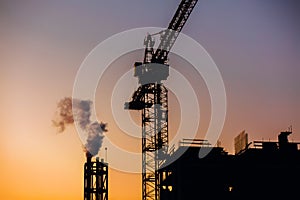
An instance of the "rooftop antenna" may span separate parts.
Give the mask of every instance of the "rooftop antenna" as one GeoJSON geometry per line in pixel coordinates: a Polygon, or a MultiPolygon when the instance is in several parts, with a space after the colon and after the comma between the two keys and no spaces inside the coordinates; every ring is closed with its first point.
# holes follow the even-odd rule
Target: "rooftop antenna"
{"type": "Polygon", "coordinates": [[[108,162],[107,159],[107,147],[105,147],[105,161],[108,162]]]}

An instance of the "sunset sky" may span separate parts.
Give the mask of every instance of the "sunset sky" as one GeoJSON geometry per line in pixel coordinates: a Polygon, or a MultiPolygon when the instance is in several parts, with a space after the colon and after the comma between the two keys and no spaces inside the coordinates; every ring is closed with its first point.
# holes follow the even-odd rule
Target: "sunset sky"
{"type": "MultiPolygon", "coordinates": [[[[68,126],[64,132],[59,135],[51,123],[59,100],[72,94],[75,77],[84,59],[97,45],[114,34],[130,29],[144,27],[166,27],[181,0],[141,0],[108,0],[0,0],[0,90],[2,95],[0,106],[0,200],[46,200],[51,199],[78,200],[83,199],[83,166],[85,159],[81,141],[74,126],[68,126]]],[[[219,139],[227,152],[234,153],[233,138],[244,129],[249,135],[249,140],[277,140],[277,134],[292,125],[294,130],[289,140],[300,141],[300,65],[300,0],[199,0],[182,32],[194,39],[204,47],[218,67],[224,81],[227,98],[227,114],[223,130],[219,139]]],[[[120,57],[110,65],[99,83],[94,101],[98,119],[108,124],[106,137],[111,139],[114,144],[127,151],[140,152],[140,140],[124,133],[113,117],[111,105],[113,89],[118,79],[132,67],[134,62],[143,60],[143,51],[136,51],[120,57]]],[[[210,120],[210,106],[209,95],[204,81],[186,61],[171,54],[169,63],[188,79],[194,89],[199,101],[201,118],[197,135],[198,139],[204,137],[210,120]]],[[[128,173],[112,167],[109,172],[109,200],[141,200],[141,177],[139,173],[128,173]]],[[[170,138],[174,137],[180,122],[180,107],[176,94],[169,92],[169,110],[170,138]]],[[[108,149],[107,162],[116,158],[125,165],[131,160],[123,160],[108,149]]],[[[141,117],[139,112],[129,112],[138,126],[141,117]]],[[[103,146],[98,156],[104,157],[103,146]]],[[[142,134],[139,129],[134,135],[142,134]]],[[[143,41],[139,42],[143,49],[143,41]]]]}

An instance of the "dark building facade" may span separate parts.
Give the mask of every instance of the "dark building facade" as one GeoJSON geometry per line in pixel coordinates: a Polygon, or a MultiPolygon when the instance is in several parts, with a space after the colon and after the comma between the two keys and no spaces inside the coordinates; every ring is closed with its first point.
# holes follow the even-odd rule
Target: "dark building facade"
{"type": "Polygon", "coordinates": [[[161,169],[161,200],[179,200],[202,199],[299,199],[300,189],[300,152],[298,149],[298,143],[292,143],[288,141],[288,136],[292,132],[281,132],[278,136],[278,142],[273,142],[255,141],[237,154],[232,155],[227,153],[222,147],[210,147],[201,145],[195,146],[181,146],[168,158],[169,160],[178,157],[175,162],[161,169]],[[208,155],[201,159],[198,157],[200,148],[205,148],[210,151],[208,155]]]}

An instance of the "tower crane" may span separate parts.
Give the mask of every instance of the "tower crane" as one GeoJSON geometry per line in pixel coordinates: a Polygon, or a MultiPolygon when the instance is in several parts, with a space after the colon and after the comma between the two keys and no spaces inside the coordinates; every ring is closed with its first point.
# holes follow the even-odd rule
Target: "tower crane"
{"type": "Polygon", "coordinates": [[[141,110],[142,116],[142,200],[160,200],[160,182],[162,178],[162,174],[158,170],[164,162],[168,153],[168,89],[163,85],[162,81],[167,80],[169,73],[168,55],[178,36],[190,15],[198,0],[182,0],[179,5],[167,29],[163,30],[158,33],[152,34],[148,34],[145,38],[144,43],[145,47],[144,58],[143,62],[135,62],[134,67],[134,76],[138,78],[139,86],[137,90],[133,93],[131,101],[124,104],[124,108],[130,110],[141,110]],[[160,35],[160,43],[154,51],[154,46],[155,42],[153,36],[158,34],[160,35]]]}

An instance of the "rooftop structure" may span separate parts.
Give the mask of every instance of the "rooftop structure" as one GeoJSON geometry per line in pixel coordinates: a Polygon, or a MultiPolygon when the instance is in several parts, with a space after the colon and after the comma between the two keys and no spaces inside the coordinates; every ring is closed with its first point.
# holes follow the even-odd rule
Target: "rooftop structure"
{"type": "Polygon", "coordinates": [[[221,147],[212,147],[198,142],[198,145],[186,146],[180,146],[168,159],[173,159],[180,155],[178,159],[171,164],[166,166],[160,170],[163,178],[161,184],[161,200],[177,200],[200,199],[216,199],[220,198],[225,199],[278,199],[282,198],[287,199],[292,199],[299,195],[298,187],[300,178],[300,150],[297,148],[299,143],[289,142],[288,137],[292,131],[281,132],[278,136],[278,141],[274,142],[255,141],[248,144],[236,154],[232,155],[227,152],[221,147]],[[198,155],[200,148],[207,148],[211,152],[205,157],[200,159],[198,155]]]}

